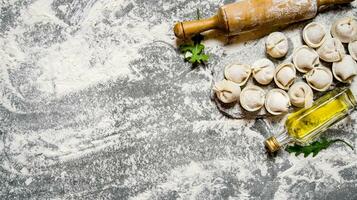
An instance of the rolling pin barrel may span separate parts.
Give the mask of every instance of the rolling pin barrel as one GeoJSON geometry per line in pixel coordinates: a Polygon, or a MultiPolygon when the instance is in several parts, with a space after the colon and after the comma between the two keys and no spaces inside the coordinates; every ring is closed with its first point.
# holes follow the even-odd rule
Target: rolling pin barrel
{"type": "Polygon", "coordinates": [[[243,32],[254,30],[261,28],[290,24],[296,22],[312,18],[316,16],[319,7],[327,5],[349,3],[354,0],[282,0],[278,1],[274,0],[245,0],[223,6],[219,9],[217,15],[207,19],[182,22],[177,23],[174,28],[174,32],[177,37],[183,39],[202,32],[212,29],[219,29],[231,35],[243,32]]]}

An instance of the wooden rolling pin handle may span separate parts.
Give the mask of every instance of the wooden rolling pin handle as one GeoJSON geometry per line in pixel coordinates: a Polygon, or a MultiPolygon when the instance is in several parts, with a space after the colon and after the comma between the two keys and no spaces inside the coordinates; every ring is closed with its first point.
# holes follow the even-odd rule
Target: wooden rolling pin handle
{"type": "Polygon", "coordinates": [[[177,23],[174,27],[174,32],[176,36],[177,37],[181,39],[188,38],[198,33],[200,33],[208,30],[217,28],[219,24],[219,21],[217,16],[213,16],[213,17],[205,19],[199,20],[189,21],[181,22],[177,23]]]}
{"type": "Polygon", "coordinates": [[[325,5],[340,4],[344,4],[353,2],[355,0],[319,0],[317,1],[318,7],[325,5]]]}

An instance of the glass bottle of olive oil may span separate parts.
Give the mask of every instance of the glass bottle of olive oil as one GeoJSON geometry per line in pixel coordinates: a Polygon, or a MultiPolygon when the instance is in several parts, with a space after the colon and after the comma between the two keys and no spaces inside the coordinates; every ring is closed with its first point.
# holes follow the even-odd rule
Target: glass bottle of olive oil
{"type": "Polygon", "coordinates": [[[305,144],[311,141],[331,126],[346,117],[357,105],[355,95],[347,88],[338,88],[329,92],[315,101],[312,107],[305,109],[301,109],[289,115],[285,123],[285,131],[279,135],[270,137],[265,141],[265,145],[268,151],[272,153],[278,150],[289,143],[305,144]]]}

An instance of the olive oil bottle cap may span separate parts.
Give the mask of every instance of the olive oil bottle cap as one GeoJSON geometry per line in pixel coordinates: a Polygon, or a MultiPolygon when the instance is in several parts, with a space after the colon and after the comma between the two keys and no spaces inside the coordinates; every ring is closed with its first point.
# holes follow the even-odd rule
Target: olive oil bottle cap
{"type": "Polygon", "coordinates": [[[270,152],[268,153],[272,153],[278,151],[281,147],[281,146],[277,140],[276,137],[272,136],[270,137],[267,139],[266,139],[265,143],[266,149],[270,152]]]}

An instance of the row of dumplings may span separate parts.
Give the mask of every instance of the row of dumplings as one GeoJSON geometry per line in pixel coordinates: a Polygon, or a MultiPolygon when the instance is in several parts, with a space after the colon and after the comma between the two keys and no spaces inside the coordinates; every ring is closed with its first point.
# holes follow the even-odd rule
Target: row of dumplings
{"type": "MultiPolygon", "coordinates": [[[[357,74],[357,65],[355,61],[357,58],[357,22],[351,18],[343,18],[338,20],[332,25],[331,32],[333,38],[327,38],[328,34],[320,23],[313,22],[307,25],[303,30],[303,39],[308,46],[304,45],[295,49],[292,58],[292,63],[282,63],[275,68],[274,64],[268,59],[264,58],[256,61],[251,66],[244,64],[233,64],[226,67],[224,71],[225,80],[216,83],[213,89],[220,100],[224,103],[231,103],[239,100],[240,104],[245,110],[253,112],[260,110],[264,105],[268,112],[274,115],[279,115],[287,112],[290,105],[291,104],[297,107],[311,107],[313,100],[313,89],[317,91],[325,91],[329,89],[333,81],[333,76],[339,81],[345,83],[350,83],[357,74]],[[246,86],[241,92],[241,87],[246,84],[251,76],[261,85],[268,85],[274,80],[275,84],[281,89],[272,89],[266,95],[263,89],[258,86],[246,86]],[[296,69],[303,74],[307,84],[303,82],[295,82],[296,78],[296,69]],[[326,62],[333,62],[332,67],[332,71],[328,68],[320,65],[320,59],[326,62]],[[346,55],[342,42],[349,43],[348,48],[350,55],[346,55]],[[288,89],[288,93],[284,91],[288,89]]],[[[274,32],[268,36],[265,45],[267,54],[275,58],[280,58],[286,56],[288,49],[288,41],[284,34],[280,32],[274,32]]]]}
{"type": "Polygon", "coordinates": [[[292,104],[297,107],[311,107],[313,102],[313,92],[311,88],[304,82],[297,82],[292,85],[287,94],[287,92],[281,89],[272,89],[266,93],[265,90],[260,87],[255,85],[246,86],[242,91],[238,83],[231,81],[225,79],[221,81],[216,83],[213,89],[216,93],[217,97],[224,103],[231,103],[239,100],[240,104],[245,110],[250,112],[254,112],[258,111],[264,106],[269,113],[273,115],[280,115],[288,112],[290,105],[292,104]]]}
{"type": "MultiPolygon", "coordinates": [[[[251,76],[261,85],[268,85],[274,80],[275,84],[281,89],[288,90],[295,81],[297,77],[296,70],[297,66],[291,63],[283,63],[275,67],[273,62],[268,59],[265,58],[255,61],[252,66],[245,64],[235,64],[229,65],[225,67],[224,74],[225,78],[236,83],[240,86],[244,86],[251,76]]],[[[305,76],[307,83],[314,89],[318,91],[324,91],[328,89],[332,82],[332,75],[329,69],[325,67],[313,67],[305,76]]]]}
{"type": "MultiPolygon", "coordinates": [[[[297,107],[311,107],[313,102],[313,92],[310,86],[304,82],[301,81],[293,83],[293,81],[289,87],[285,87],[285,89],[272,89],[266,93],[265,90],[258,86],[254,85],[248,85],[241,90],[241,87],[246,83],[247,79],[238,78],[233,74],[241,75],[234,69],[232,74],[230,71],[233,66],[243,66],[241,65],[231,65],[226,67],[225,74],[226,79],[224,79],[216,83],[213,88],[218,99],[224,103],[231,103],[239,101],[241,106],[247,111],[252,112],[258,111],[264,106],[269,113],[273,115],[279,115],[287,113],[291,104],[297,107]],[[288,93],[284,91],[288,89],[288,93]]],[[[267,68],[261,70],[266,70],[265,72],[259,71],[259,72],[263,73],[261,76],[254,72],[254,67],[252,72],[255,79],[260,81],[262,85],[271,83],[270,82],[274,79],[276,83],[280,87],[288,81],[289,77],[279,76],[275,76],[271,78],[271,75],[263,76],[267,74],[276,74],[273,67],[273,72],[269,72],[267,68]]],[[[256,62],[261,63],[269,59],[263,59],[256,62]]],[[[286,70],[295,70],[294,65],[288,65],[293,67],[286,70]]],[[[280,65],[281,68],[287,65],[280,65]]],[[[248,69],[245,73],[249,74],[248,69]]]]}

